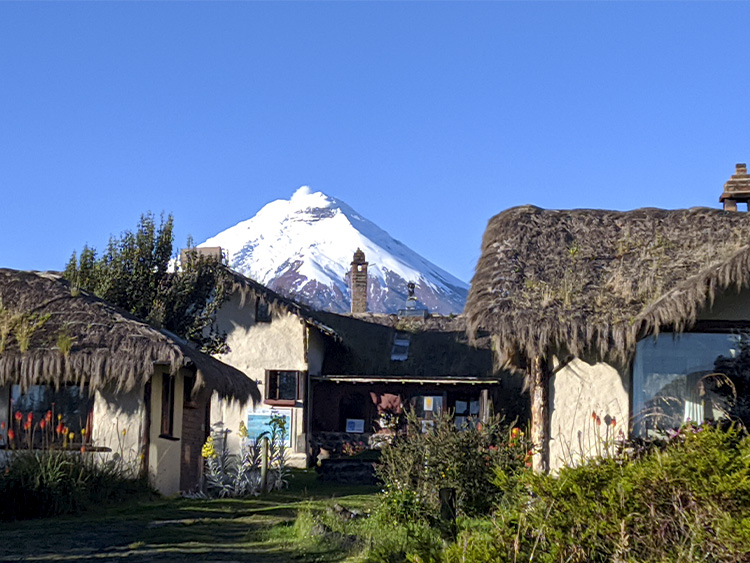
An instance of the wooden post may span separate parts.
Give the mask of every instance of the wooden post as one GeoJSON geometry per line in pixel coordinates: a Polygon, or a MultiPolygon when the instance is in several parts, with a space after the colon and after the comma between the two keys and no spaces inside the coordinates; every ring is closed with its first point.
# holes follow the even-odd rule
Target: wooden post
{"type": "Polygon", "coordinates": [[[448,537],[445,539],[455,540],[457,531],[456,526],[456,488],[441,488],[439,491],[441,522],[444,534],[448,537]]]}
{"type": "Polygon", "coordinates": [[[261,482],[260,484],[262,494],[267,491],[268,470],[269,462],[269,441],[268,437],[262,437],[261,454],[261,482]]]}
{"type": "Polygon", "coordinates": [[[548,447],[549,431],[549,369],[545,358],[538,356],[531,359],[530,374],[531,384],[530,388],[531,400],[531,439],[535,448],[532,462],[533,470],[540,472],[546,472],[549,468],[549,451],[548,447]]]}

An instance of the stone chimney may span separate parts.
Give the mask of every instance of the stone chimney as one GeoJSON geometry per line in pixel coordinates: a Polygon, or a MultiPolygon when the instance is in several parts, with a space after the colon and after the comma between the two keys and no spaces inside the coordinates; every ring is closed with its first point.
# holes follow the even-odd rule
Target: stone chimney
{"type": "Polygon", "coordinates": [[[368,279],[367,272],[368,262],[366,262],[364,252],[358,248],[354,255],[351,264],[350,280],[351,282],[351,313],[363,313],[367,312],[367,299],[368,279]]]}
{"type": "Polygon", "coordinates": [[[736,171],[724,185],[724,191],[721,196],[719,201],[723,203],[724,211],[737,211],[737,203],[746,203],[750,202],[750,176],[747,172],[747,165],[739,162],[736,166],[736,171]]]}

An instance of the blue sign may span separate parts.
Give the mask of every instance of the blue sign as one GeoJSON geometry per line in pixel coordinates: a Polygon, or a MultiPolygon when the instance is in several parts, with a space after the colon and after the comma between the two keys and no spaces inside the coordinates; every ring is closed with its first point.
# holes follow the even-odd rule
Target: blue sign
{"type": "Polygon", "coordinates": [[[291,448],[291,443],[290,438],[292,425],[291,414],[291,409],[264,409],[259,411],[249,411],[247,419],[247,433],[249,441],[255,442],[261,434],[266,433],[270,434],[271,428],[270,424],[272,416],[281,416],[285,418],[286,422],[286,432],[285,445],[291,448]]]}

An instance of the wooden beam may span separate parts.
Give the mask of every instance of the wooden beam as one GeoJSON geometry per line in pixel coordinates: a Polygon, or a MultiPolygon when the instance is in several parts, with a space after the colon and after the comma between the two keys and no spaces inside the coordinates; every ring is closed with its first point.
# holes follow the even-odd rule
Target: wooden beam
{"type": "Polygon", "coordinates": [[[530,365],[531,425],[530,432],[532,441],[534,445],[534,454],[532,458],[532,466],[535,471],[546,472],[549,468],[549,449],[548,445],[549,435],[549,367],[545,358],[539,356],[532,359],[530,365]]]}

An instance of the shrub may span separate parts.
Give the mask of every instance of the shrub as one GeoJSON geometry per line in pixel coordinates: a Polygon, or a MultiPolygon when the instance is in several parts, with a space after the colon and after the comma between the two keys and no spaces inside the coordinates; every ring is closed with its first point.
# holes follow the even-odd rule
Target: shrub
{"type": "Polygon", "coordinates": [[[512,473],[523,468],[528,460],[529,443],[520,429],[510,429],[500,418],[458,429],[450,416],[438,417],[428,431],[422,432],[422,425],[413,413],[408,413],[406,434],[397,436],[392,444],[383,448],[378,474],[384,485],[383,501],[393,517],[402,521],[410,521],[416,518],[436,519],[439,512],[439,489],[444,488],[455,488],[457,493],[457,507],[460,513],[468,515],[487,514],[503,492],[492,484],[493,467],[503,467],[512,473]]]}
{"type": "Polygon", "coordinates": [[[13,453],[0,475],[0,519],[5,520],[50,516],[80,512],[90,507],[125,500],[135,496],[152,494],[146,480],[128,477],[114,466],[98,464],[93,454],[56,450],[26,450],[13,453]]]}
{"type": "Polygon", "coordinates": [[[575,468],[563,468],[557,476],[521,472],[511,475],[501,468],[497,469],[496,484],[509,490],[495,514],[491,532],[466,531],[443,554],[443,562],[469,562],[509,560],[551,562],[672,562],[707,561],[734,563],[750,560],[750,443],[743,430],[735,426],[727,428],[697,427],[688,425],[664,446],[640,453],[638,458],[596,459],[575,468]]]}

